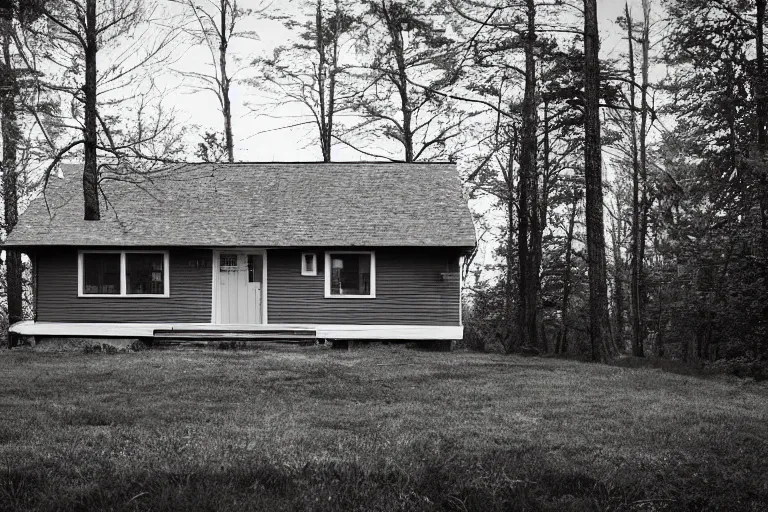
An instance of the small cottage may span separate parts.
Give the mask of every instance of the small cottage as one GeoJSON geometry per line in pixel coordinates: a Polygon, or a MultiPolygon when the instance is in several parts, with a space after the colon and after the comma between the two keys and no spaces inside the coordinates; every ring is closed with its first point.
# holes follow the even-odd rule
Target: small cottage
{"type": "Polygon", "coordinates": [[[239,336],[273,338],[452,340],[463,338],[460,292],[460,259],[475,246],[475,231],[454,164],[352,163],[209,163],[171,166],[138,179],[103,179],[100,221],[83,221],[82,172],[79,166],[64,165],[63,177],[52,177],[45,195],[33,201],[4,245],[24,251],[32,261],[36,319],[13,324],[12,331],[25,336],[147,337],[239,336]]]}

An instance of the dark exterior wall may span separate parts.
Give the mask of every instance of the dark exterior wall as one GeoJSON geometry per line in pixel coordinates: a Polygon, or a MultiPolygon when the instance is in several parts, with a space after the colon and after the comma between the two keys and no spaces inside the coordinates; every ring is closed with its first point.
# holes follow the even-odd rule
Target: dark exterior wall
{"type": "Polygon", "coordinates": [[[189,249],[169,250],[170,298],[126,298],[78,297],[78,287],[77,250],[67,248],[42,251],[37,253],[37,320],[56,322],[186,322],[207,323],[211,322],[212,249],[189,249]],[[207,262],[207,267],[197,262],[207,262]]]}
{"type": "MultiPolygon", "coordinates": [[[[458,253],[453,250],[374,249],[376,253],[376,299],[324,298],[324,248],[311,251],[293,250],[269,250],[267,256],[268,321],[272,324],[283,323],[428,325],[459,325],[459,278],[455,275],[444,280],[441,274],[447,272],[458,273],[458,253]],[[318,276],[301,276],[301,252],[317,253],[318,276]]],[[[180,322],[209,323],[211,319],[211,267],[212,251],[208,249],[170,249],[170,298],[113,298],[77,296],[77,249],[51,249],[37,253],[37,320],[53,322],[180,322]],[[206,261],[208,266],[190,265],[190,261],[206,261]]]]}
{"type": "Polygon", "coordinates": [[[369,324],[416,325],[460,325],[459,304],[460,283],[457,274],[444,280],[441,274],[446,272],[459,273],[459,253],[453,250],[420,249],[376,249],[376,299],[324,298],[324,248],[311,251],[291,250],[268,250],[267,257],[268,322],[273,323],[369,324]],[[318,276],[301,276],[301,252],[313,252],[317,254],[318,276]]]}

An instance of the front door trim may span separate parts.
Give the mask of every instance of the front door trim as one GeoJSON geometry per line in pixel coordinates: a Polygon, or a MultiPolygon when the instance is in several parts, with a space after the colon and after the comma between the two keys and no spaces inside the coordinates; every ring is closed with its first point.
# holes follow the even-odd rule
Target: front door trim
{"type": "Polygon", "coordinates": [[[212,308],[211,323],[216,324],[220,323],[220,302],[218,297],[219,281],[220,255],[224,253],[228,254],[233,253],[249,255],[261,255],[263,259],[262,274],[262,282],[261,313],[262,325],[268,324],[267,310],[268,312],[267,301],[268,292],[267,285],[267,249],[233,247],[235,248],[217,249],[213,250],[212,259],[212,308]]]}

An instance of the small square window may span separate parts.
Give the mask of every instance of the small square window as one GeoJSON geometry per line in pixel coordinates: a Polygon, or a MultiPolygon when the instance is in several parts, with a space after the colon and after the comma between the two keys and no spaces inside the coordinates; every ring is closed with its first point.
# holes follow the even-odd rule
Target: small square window
{"type": "Polygon", "coordinates": [[[303,253],[301,257],[301,272],[302,276],[317,276],[317,261],[315,253],[303,253]]]}
{"type": "Polygon", "coordinates": [[[375,288],[376,284],[375,277],[375,253],[371,251],[359,252],[344,251],[325,253],[325,298],[376,298],[375,288]]]}

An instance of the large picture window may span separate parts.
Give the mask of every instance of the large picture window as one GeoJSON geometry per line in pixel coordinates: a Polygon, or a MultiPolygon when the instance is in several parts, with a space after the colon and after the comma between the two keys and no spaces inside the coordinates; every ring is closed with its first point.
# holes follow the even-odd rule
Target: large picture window
{"type": "Polygon", "coordinates": [[[131,250],[129,251],[80,251],[78,261],[78,296],[84,297],[95,296],[126,297],[169,297],[169,279],[168,264],[169,256],[167,251],[145,251],[131,250]]]}
{"type": "Polygon", "coordinates": [[[351,252],[339,251],[339,252],[326,252],[325,271],[325,298],[375,298],[375,254],[371,252],[351,252]]]}

